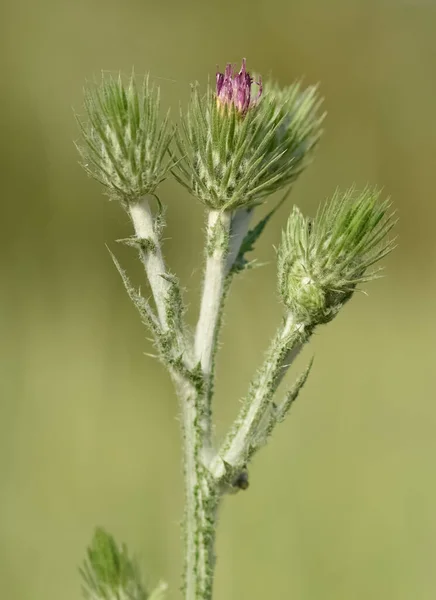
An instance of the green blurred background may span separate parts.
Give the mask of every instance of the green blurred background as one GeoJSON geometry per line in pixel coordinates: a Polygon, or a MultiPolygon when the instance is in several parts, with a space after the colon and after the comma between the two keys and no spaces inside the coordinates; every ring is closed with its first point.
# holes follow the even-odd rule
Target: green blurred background
{"type": "MultiPolygon", "coordinates": [[[[151,583],[163,576],[171,585],[170,599],[177,598],[181,564],[180,523],[183,499],[177,404],[164,369],[143,354],[152,350],[104,246],[114,248],[136,282],[144,282],[134,254],[113,241],[131,234],[127,217],[80,168],[72,140],[79,137],[71,108],[81,109],[83,83],[103,71],[150,72],[161,86],[165,105],[187,102],[190,81],[214,77],[215,65],[248,57],[248,67],[286,83],[302,76],[307,84],[320,81],[328,112],[326,131],[314,165],[302,176],[291,198],[309,214],[338,185],[377,183],[392,197],[400,215],[398,250],[385,261],[387,278],[368,286],[369,297],[359,294],[333,324],[319,330],[297,367],[315,353],[313,374],[287,422],[252,465],[250,490],[224,501],[218,534],[217,600],[281,598],[296,600],[431,600],[436,594],[435,367],[436,246],[434,241],[436,125],[435,114],[436,3],[432,0],[331,0],[231,2],[108,0],[48,0],[2,3],[1,156],[2,183],[0,329],[0,597],[10,600],[72,600],[80,597],[77,569],[94,526],[101,523],[138,554],[151,583]]],[[[224,330],[216,405],[217,435],[223,434],[282,314],[275,290],[274,248],[291,204],[279,211],[257,248],[257,258],[269,264],[242,277],[234,286],[224,330]]],[[[190,322],[194,322],[201,280],[203,213],[199,204],[170,181],[162,185],[161,198],[169,205],[165,256],[189,290],[190,322]]]]}

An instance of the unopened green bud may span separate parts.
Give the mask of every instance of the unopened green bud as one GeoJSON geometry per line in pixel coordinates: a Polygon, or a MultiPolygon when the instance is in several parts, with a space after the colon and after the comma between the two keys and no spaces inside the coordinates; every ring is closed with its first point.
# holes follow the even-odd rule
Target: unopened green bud
{"type": "Polygon", "coordinates": [[[146,194],[154,193],[158,185],[165,177],[170,167],[166,158],[172,135],[168,128],[168,114],[160,124],[159,119],[159,89],[149,85],[148,77],[144,78],[138,91],[133,74],[127,85],[123,84],[121,77],[103,79],[102,84],[85,89],[85,107],[88,119],[84,121],[78,119],[85,144],[78,147],[83,160],[83,165],[89,174],[100,182],[107,188],[109,195],[126,204],[137,201],[146,194]]]}
{"type": "Polygon", "coordinates": [[[361,193],[352,188],[343,193],[337,191],[331,200],[322,206],[313,222],[302,215],[296,206],[288,220],[278,252],[278,275],[280,295],[284,303],[298,321],[313,325],[325,323],[331,320],[352,295],[357,285],[375,278],[379,270],[367,273],[367,269],[376,263],[393,249],[394,242],[385,238],[394,224],[393,215],[389,211],[390,205],[388,201],[379,202],[380,193],[374,189],[367,188],[361,193]]]}

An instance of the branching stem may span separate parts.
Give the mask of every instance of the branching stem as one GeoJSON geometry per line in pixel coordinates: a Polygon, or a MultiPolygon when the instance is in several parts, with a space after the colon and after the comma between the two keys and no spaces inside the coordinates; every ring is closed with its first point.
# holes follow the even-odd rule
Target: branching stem
{"type": "Polygon", "coordinates": [[[210,444],[211,426],[211,408],[210,404],[213,385],[212,377],[213,371],[213,362],[219,325],[221,320],[222,300],[225,289],[225,282],[227,271],[227,259],[229,248],[231,213],[212,210],[208,214],[207,233],[207,254],[203,292],[198,323],[196,329],[194,353],[196,363],[200,363],[206,386],[205,393],[205,406],[204,411],[205,427],[207,431],[206,442],[210,444]]]}
{"type": "Polygon", "coordinates": [[[211,404],[213,389],[214,358],[217,348],[217,339],[221,321],[227,278],[248,228],[251,211],[243,209],[233,214],[217,211],[209,211],[207,228],[207,257],[203,293],[195,341],[195,355],[196,363],[200,363],[203,378],[204,388],[196,388],[179,379],[177,385],[182,406],[185,448],[185,477],[186,499],[185,526],[185,600],[209,600],[212,596],[212,587],[215,558],[214,549],[216,522],[216,517],[220,496],[218,483],[211,475],[208,465],[211,449],[211,404]]]}
{"type": "MultiPolygon", "coordinates": [[[[264,363],[254,379],[239,416],[227,437],[219,453],[213,458],[211,436],[212,424],[211,403],[213,391],[214,361],[224,302],[231,276],[231,270],[249,226],[252,210],[242,209],[233,213],[211,210],[208,215],[207,232],[207,256],[203,292],[194,345],[194,362],[188,349],[187,371],[169,368],[180,399],[183,425],[186,505],[185,516],[185,563],[184,580],[185,600],[211,600],[215,558],[214,549],[217,510],[222,490],[221,484],[230,471],[236,473],[242,469],[256,449],[257,436],[271,406],[272,398],[288,368],[308,337],[305,327],[288,315],[273,341],[264,363]],[[192,369],[199,364],[199,372],[192,369]]],[[[175,350],[187,354],[182,324],[179,328],[171,310],[172,280],[166,269],[160,246],[159,235],[147,196],[128,207],[141,256],[152,291],[162,332],[171,331],[175,326],[175,350]]]]}
{"type": "Polygon", "coordinates": [[[212,369],[212,361],[213,347],[216,340],[216,332],[226,273],[226,264],[229,247],[229,238],[231,217],[229,212],[210,211],[208,216],[207,233],[207,257],[202,300],[201,303],[200,314],[196,331],[195,346],[195,357],[201,364],[203,372],[207,378],[210,374],[212,369]]]}
{"type": "Polygon", "coordinates": [[[215,478],[221,479],[229,468],[236,473],[243,468],[257,448],[256,444],[258,429],[271,405],[272,398],[288,369],[310,335],[310,331],[307,331],[304,324],[296,322],[291,314],[288,314],[282,326],[278,331],[267,353],[264,363],[253,379],[248,395],[244,401],[239,415],[212,464],[211,470],[215,478]]]}
{"type": "Polygon", "coordinates": [[[199,424],[199,416],[202,410],[201,403],[202,396],[197,388],[185,380],[177,373],[173,373],[173,379],[176,385],[181,403],[183,426],[184,451],[185,499],[184,538],[185,554],[184,581],[184,593],[185,600],[210,600],[212,596],[212,588],[215,558],[214,549],[216,522],[216,513],[219,500],[218,486],[211,476],[205,463],[204,442],[204,433],[199,424]]]}
{"type": "Polygon", "coordinates": [[[170,282],[166,279],[167,273],[160,245],[160,241],[155,225],[155,219],[152,214],[150,206],[150,196],[144,196],[141,200],[129,206],[129,212],[138,242],[143,243],[144,248],[141,252],[141,257],[153,294],[160,323],[165,330],[168,326],[166,298],[167,298],[170,290],[170,282]]]}

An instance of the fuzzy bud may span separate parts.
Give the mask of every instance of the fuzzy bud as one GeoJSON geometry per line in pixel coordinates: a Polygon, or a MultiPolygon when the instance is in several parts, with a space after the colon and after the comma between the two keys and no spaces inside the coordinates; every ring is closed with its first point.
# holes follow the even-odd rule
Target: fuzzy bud
{"type": "Polygon", "coordinates": [[[182,115],[182,133],[176,136],[180,159],[174,172],[175,178],[210,209],[233,210],[242,207],[249,208],[259,203],[267,196],[292,183],[303,170],[313,149],[321,134],[320,126],[323,116],[318,115],[319,101],[315,86],[302,91],[298,84],[280,90],[277,86],[267,85],[263,90],[260,77],[252,78],[247,71],[244,58],[240,72],[236,74],[229,64],[224,73],[217,73],[216,92],[209,87],[207,94],[202,97],[197,86],[193,87],[191,101],[186,115],[182,115]],[[251,94],[254,80],[258,86],[257,97],[253,98],[251,94]]]}
{"type": "Polygon", "coordinates": [[[159,184],[165,177],[171,165],[165,159],[172,136],[168,129],[168,113],[162,123],[159,122],[159,90],[150,85],[146,76],[139,91],[132,74],[126,87],[119,76],[116,80],[111,77],[102,81],[101,85],[85,90],[85,107],[88,121],[78,119],[85,144],[78,147],[86,171],[106,187],[109,195],[126,204],[137,201],[146,194],[153,194],[159,184]]]}
{"type": "Polygon", "coordinates": [[[359,193],[353,187],[343,193],[337,191],[331,200],[321,208],[313,222],[303,216],[295,206],[282,237],[282,241],[278,251],[278,269],[279,291],[284,303],[294,316],[296,320],[313,326],[330,321],[352,295],[357,285],[377,277],[377,271],[366,273],[367,269],[386,255],[393,249],[393,241],[385,238],[394,224],[393,215],[389,213],[389,201],[379,202],[380,193],[376,190],[368,188],[359,193]]]}

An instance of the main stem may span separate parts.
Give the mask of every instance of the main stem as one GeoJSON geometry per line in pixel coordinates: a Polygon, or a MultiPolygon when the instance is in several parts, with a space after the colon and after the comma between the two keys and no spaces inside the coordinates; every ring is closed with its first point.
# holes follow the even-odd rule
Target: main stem
{"type": "MultiPolygon", "coordinates": [[[[207,408],[207,398],[213,352],[224,284],[230,222],[230,214],[216,211],[210,216],[208,225],[209,255],[207,264],[203,299],[195,351],[196,362],[201,361],[202,375],[201,379],[189,377],[189,371],[192,367],[192,357],[182,330],[173,331],[175,338],[174,352],[176,357],[181,351],[188,373],[170,366],[170,372],[180,398],[183,426],[185,487],[186,501],[184,531],[185,537],[185,559],[184,580],[185,600],[211,600],[215,558],[214,551],[216,512],[219,500],[218,485],[211,475],[207,464],[210,459],[210,412],[207,408]]],[[[149,202],[150,198],[146,196],[128,208],[140,249],[141,258],[149,281],[162,331],[170,330],[175,324],[170,320],[171,310],[170,301],[171,285],[161,251],[159,236],[149,202]]]]}
{"type": "Polygon", "coordinates": [[[195,360],[200,363],[206,387],[204,398],[205,405],[201,417],[204,421],[203,425],[206,432],[205,443],[211,445],[211,408],[213,363],[222,306],[222,299],[225,288],[225,281],[227,273],[227,257],[229,249],[231,213],[215,210],[211,210],[208,215],[207,232],[207,254],[203,292],[198,323],[196,330],[194,352],[195,360]]]}
{"type": "Polygon", "coordinates": [[[185,516],[184,527],[185,549],[184,586],[185,600],[211,600],[215,559],[214,546],[215,542],[216,516],[219,500],[218,485],[211,476],[207,465],[208,459],[204,447],[204,432],[200,424],[200,418],[203,408],[203,398],[201,389],[197,389],[193,384],[182,378],[177,374],[172,374],[179,392],[182,408],[184,443],[185,506],[185,516]]]}
{"type": "Polygon", "coordinates": [[[196,331],[194,353],[196,363],[200,363],[203,381],[201,386],[196,387],[185,380],[178,382],[183,414],[186,504],[185,515],[185,563],[184,580],[185,600],[211,600],[215,562],[215,553],[216,517],[220,496],[217,480],[212,477],[209,469],[211,457],[211,403],[213,391],[213,375],[218,333],[220,326],[226,282],[230,270],[236,257],[248,227],[251,211],[244,210],[236,214],[218,211],[210,211],[208,216],[207,231],[207,256],[202,300],[199,319],[196,331]]]}

